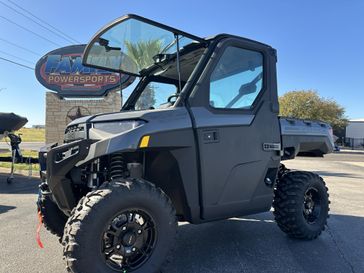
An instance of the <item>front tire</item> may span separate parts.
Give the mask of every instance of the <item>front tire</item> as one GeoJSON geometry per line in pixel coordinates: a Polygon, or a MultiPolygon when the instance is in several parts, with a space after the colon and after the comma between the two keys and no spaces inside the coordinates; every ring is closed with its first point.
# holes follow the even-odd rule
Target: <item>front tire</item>
{"type": "Polygon", "coordinates": [[[177,223],[175,211],[169,198],[159,189],[149,182],[138,179],[122,179],[105,184],[99,189],[88,193],[79,203],[73,211],[66,225],[63,238],[64,254],[68,270],[75,273],[104,273],[119,272],[152,273],[160,270],[170,252],[175,239],[177,223]]]}
{"type": "Polygon", "coordinates": [[[317,238],[326,227],[329,209],[329,197],[328,190],[323,179],[316,174],[310,172],[292,171],[284,174],[279,180],[276,187],[274,200],[273,204],[275,220],[282,231],[286,233],[291,237],[300,239],[311,240],[317,238]]]}
{"type": "Polygon", "coordinates": [[[65,225],[68,218],[58,207],[56,203],[52,200],[51,195],[47,194],[43,194],[40,189],[38,195],[37,208],[38,212],[40,212],[42,217],[42,221],[46,229],[52,233],[60,238],[62,237],[65,225]]]}

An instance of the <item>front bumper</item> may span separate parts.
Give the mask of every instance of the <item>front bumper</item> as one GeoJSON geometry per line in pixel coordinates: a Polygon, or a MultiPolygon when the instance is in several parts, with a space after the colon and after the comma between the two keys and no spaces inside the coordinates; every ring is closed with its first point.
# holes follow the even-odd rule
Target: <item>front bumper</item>
{"type": "Polygon", "coordinates": [[[41,166],[41,176],[47,183],[50,191],[59,207],[64,213],[69,214],[72,209],[76,204],[76,200],[72,190],[71,181],[66,175],[78,162],[86,158],[89,152],[90,146],[94,141],[88,139],[84,139],[58,146],[52,145],[48,151],[42,151],[39,155],[41,166]]]}
{"type": "Polygon", "coordinates": [[[140,126],[133,130],[99,139],[86,139],[78,140],[58,146],[57,145],[49,146],[44,151],[39,154],[41,165],[41,175],[48,185],[49,190],[58,206],[65,214],[69,214],[76,204],[77,199],[72,190],[72,181],[67,175],[75,166],[79,167],[97,158],[116,152],[133,152],[137,150],[141,137],[147,134],[144,126],[140,126]]]}

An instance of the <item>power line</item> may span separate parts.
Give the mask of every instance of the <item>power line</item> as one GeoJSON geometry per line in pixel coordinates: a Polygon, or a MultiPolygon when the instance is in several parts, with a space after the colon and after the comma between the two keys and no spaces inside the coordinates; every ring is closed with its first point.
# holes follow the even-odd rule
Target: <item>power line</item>
{"type": "Polygon", "coordinates": [[[0,19],[1,18],[17,26],[22,29],[27,31],[35,35],[40,38],[49,42],[57,46],[61,46],[60,44],[56,43],[45,37],[19,24],[5,17],[0,15],[0,19]]]}
{"type": "Polygon", "coordinates": [[[16,44],[5,39],[1,38],[0,37],[0,41],[2,41],[11,45],[18,48],[33,54],[39,57],[40,56],[42,55],[38,53],[22,46],[16,44]]]}
{"type": "Polygon", "coordinates": [[[80,43],[80,42],[68,35],[62,31],[53,26],[44,20],[35,15],[26,9],[22,7],[13,1],[9,0],[6,0],[9,2],[20,9],[38,20],[64,36],[76,43],[80,43]]]}
{"type": "Polygon", "coordinates": [[[0,53],[4,54],[9,56],[20,60],[24,62],[26,62],[33,65],[35,64],[32,62],[17,56],[6,52],[1,50],[0,49],[0,53]]]}
{"type": "Polygon", "coordinates": [[[31,70],[35,70],[35,69],[29,66],[13,61],[6,58],[0,57],[0,59],[14,64],[22,67],[27,68],[31,70]]]}
{"type": "Polygon", "coordinates": [[[74,42],[70,39],[61,35],[58,33],[54,31],[48,27],[43,25],[35,20],[29,16],[21,12],[5,3],[1,1],[0,2],[0,3],[17,13],[30,20],[39,26],[54,34],[63,39],[68,41],[69,42],[73,43],[74,42]]]}

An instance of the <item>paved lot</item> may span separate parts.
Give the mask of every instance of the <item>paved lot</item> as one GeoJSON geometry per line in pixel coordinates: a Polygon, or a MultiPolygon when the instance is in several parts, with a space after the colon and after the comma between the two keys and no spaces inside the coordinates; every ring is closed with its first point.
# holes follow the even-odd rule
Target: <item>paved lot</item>
{"type": "MultiPolygon", "coordinates": [[[[334,154],[323,158],[300,158],[286,163],[288,167],[305,170],[318,171],[325,179],[330,189],[331,205],[331,216],[329,220],[329,227],[318,240],[310,242],[304,242],[289,239],[281,232],[273,221],[271,213],[260,214],[238,219],[233,219],[196,226],[192,225],[180,225],[179,232],[174,259],[168,268],[167,272],[203,273],[208,272],[318,272],[338,273],[364,272],[364,154],[334,154]]],[[[61,248],[56,238],[43,230],[41,236],[46,249],[39,249],[35,242],[36,217],[35,210],[36,191],[37,181],[26,178],[21,178],[12,185],[6,185],[5,176],[0,176],[0,273],[35,272],[65,272],[62,257],[61,248]]]]}

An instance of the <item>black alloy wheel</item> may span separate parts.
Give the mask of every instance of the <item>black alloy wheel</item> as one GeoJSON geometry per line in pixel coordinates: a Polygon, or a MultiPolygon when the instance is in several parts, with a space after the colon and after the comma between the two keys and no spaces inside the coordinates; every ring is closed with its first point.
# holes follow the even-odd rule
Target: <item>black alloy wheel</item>
{"type": "Polygon", "coordinates": [[[102,254],[108,266],[112,269],[118,272],[129,272],[140,268],[149,258],[155,246],[157,238],[157,231],[152,217],[142,210],[128,210],[121,213],[114,217],[108,225],[103,235],[102,242],[102,254]]]}
{"type": "Polygon", "coordinates": [[[311,187],[306,190],[304,197],[304,201],[303,214],[308,224],[314,224],[319,217],[322,209],[321,204],[323,201],[323,196],[321,196],[318,190],[312,187],[311,187]]]}

